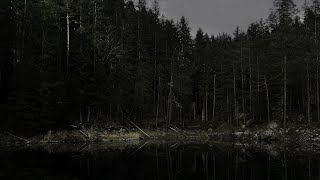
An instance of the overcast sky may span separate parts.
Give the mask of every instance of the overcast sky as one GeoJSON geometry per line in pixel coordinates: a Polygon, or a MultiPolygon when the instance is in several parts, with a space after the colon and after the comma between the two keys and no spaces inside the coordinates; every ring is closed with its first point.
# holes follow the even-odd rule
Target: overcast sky
{"type": "MultiPolygon", "coordinates": [[[[226,32],[230,34],[234,31],[237,26],[244,30],[248,27],[249,24],[258,20],[261,18],[266,19],[268,16],[271,8],[273,4],[273,0],[158,0],[160,4],[162,14],[168,18],[176,20],[175,21],[179,20],[181,16],[185,16],[188,20],[190,25],[192,29],[193,36],[200,26],[206,33],[216,35],[223,32],[226,32]]],[[[295,0],[299,6],[304,3],[304,0],[295,0]]],[[[147,0],[150,5],[153,0],[147,0]]]]}

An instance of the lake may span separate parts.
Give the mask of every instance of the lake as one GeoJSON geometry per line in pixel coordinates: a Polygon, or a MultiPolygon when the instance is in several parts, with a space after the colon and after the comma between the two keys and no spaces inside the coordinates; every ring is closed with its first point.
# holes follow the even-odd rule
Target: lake
{"type": "Polygon", "coordinates": [[[310,156],[302,153],[276,152],[269,153],[237,146],[229,145],[187,143],[160,143],[140,142],[135,144],[110,146],[109,144],[103,145],[55,145],[43,147],[5,148],[0,148],[0,179],[70,179],[74,180],[79,179],[113,179],[117,180],[128,179],[145,179],[150,180],[167,179],[172,180],[179,179],[183,180],[190,179],[241,180],[309,180],[320,179],[320,157],[314,155],[310,156]]]}

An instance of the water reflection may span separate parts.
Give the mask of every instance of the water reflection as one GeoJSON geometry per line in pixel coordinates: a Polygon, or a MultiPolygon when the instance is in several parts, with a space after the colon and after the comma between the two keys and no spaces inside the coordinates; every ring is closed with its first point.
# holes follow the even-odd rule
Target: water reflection
{"type": "Polygon", "coordinates": [[[140,179],[153,179],[157,180],[164,179],[175,180],[179,179],[232,180],[249,180],[253,179],[264,180],[307,180],[320,179],[320,157],[305,155],[296,155],[287,151],[275,153],[258,152],[251,150],[229,146],[198,144],[190,144],[184,145],[176,143],[169,143],[157,144],[144,142],[139,144],[120,147],[107,148],[110,146],[106,144],[103,148],[91,150],[92,147],[88,145],[74,146],[78,150],[67,149],[60,153],[55,147],[39,148],[30,148],[10,151],[6,150],[1,150],[0,157],[1,162],[0,167],[0,177],[3,179],[140,179]]]}

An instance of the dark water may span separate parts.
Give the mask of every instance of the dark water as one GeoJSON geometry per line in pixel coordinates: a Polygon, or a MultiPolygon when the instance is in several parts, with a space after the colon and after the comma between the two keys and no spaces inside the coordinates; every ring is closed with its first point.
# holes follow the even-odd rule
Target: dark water
{"type": "Polygon", "coordinates": [[[2,148],[0,152],[0,179],[117,179],[138,179],[140,180],[145,179],[149,180],[154,179],[179,179],[183,180],[192,179],[237,180],[309,180],[320,179],[320,157],[304,154],[298,155],[287,152],[274,152],[270,154],[253,150],[228,146],[196,144],[191,144],[185,145],[170,143],[158,144],[143,143],[132,146],[126,146],[118,148],[110,148],[106,145],[99,149],[87,147],[74,151],[72,145],[68,145],[64,150],[58,147],[27,148],[16,150],[10,150],[2,148]]]}

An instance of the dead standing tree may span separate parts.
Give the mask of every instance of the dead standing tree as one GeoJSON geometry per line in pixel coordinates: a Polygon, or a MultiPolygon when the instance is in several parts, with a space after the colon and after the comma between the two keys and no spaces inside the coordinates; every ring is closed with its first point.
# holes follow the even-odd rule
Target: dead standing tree
{"type": "Polygon", "coordinates": [[[172,116],[172,108],[173,96],[174,98],[172,89],[173,87],[173,81],[172,72],[171,74],[171,80],[169,84],[168,82],[169,88],[169,93],[167,103],[167,128],[169,128],[171,122],[172,116]]]}
{"type": "Polygon", "coordinates": [[[167,111],[167,128],[169,128],[171,124],[172,120],[172,113],[173,105],[174,103],[179,110],[179,118],[180,126],[181,124],[183,128],[185,124],[183,120],[181,114],[182,116],[182,112],[183,106],[182,107],[181,103],[177,102],[177,101],[174,94],[173,90],[172,90],[174,85],[173,80],[172,74],[171,76],[171,80],[168,84],[169,88],[169,93],[167,102],[168,106],[167,111]]]}

